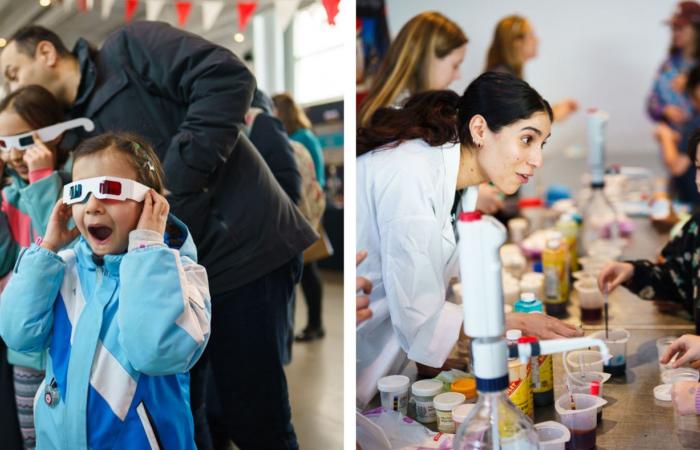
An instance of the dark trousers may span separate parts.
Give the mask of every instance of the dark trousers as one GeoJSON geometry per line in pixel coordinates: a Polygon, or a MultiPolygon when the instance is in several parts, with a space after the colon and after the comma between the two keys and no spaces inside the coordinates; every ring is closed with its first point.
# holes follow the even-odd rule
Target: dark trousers
{"type": "MultiPolygon", "coordinates": [[[[302,267],[300,259],[295,258],[280,268],[248,284],[218,296],[212,300],[212,333],[205,353],[214,383],[219,411],[212,426],[219,439],[224,432],[241,450],[262,449],[296,450],[298,445],[291,421],[291,410],[283,364],[289,339],[289,315],[292,305],[294,288],[302,267]]],[[[206,396],[204,386],[206,382],[206,361],[200,360],[191,373],[194,383],[201,383],[202,389],[191,388],[193,393],[197,390],[206,396]]],[[[192,398],[193,413],[197,416],[195,408],[205,400],[192,398]]],[[[204,425],[198,428],[203,431],[204,425]]]]}
{"type": "Polygon", "coordinates": [[[317,329],[322,327],[322,284],[319,272],[317,262],[313,262],[305,265],[302,273],[301,284],[308,310],[308,316],[306,328],[311,329],[317,329]]]}
{"type": "Polygon", "coordinates": [[[13,376],[13,371],[12,366],[8,363],[6,347],[1,338],[0,341],[0,437],[1,439],[0,448],[8,450],[22,450],[23,446],[17,414],[14,391],[13,376]]]}

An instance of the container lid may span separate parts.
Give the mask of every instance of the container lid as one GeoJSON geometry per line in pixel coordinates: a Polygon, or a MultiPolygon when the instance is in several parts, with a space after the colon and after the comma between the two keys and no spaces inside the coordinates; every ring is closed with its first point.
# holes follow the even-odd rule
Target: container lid
{"type": "Polygon", "coordinates": [[[440,381],[432,379],[425,380],[421,380],[416,382],[412,385],[412,393],[417,396],[434,396],[441,393],[443,390],[443,383],[440,381]]]}
{"type": "Polygon", "coordinates": [[[482,214],[481,216],[481,212],[477,211],[474,211],[470,212],[464,212],[460,213],[459,220],[463,222],[470,222],[477,221],[481,220],[482,214]]]}
{"type": "Polygon", "coordinates": [[[477,395],[476,384],[475,378],[462,378],[455,381],[451,384],[451,391],[460,393],[465,395],[466,398],[472,398],[477,395]]]}
{"type": "Polygon", "coordinates": [[[462,423],[473,409],[477,405],[473,403],[465,403],[455,407],[452,411],[453,421],[458,423],[462,423]]]}
{"type": "Polygon", "coordinates": [[[521,301],[530,303],[531,302],[535,302],[536,300],[534,293],[528,292],[526,293],[522,293],[521,296],[521,301]]]}
{"type": "Polygon", "coordinates": [[[507,330],[506,335],[506,339],[509,341],[516,341],[522,337],[522,330],[512,329],[511,330],[507,330]]]}
{"type": "Polygon", "coordinates": [[[529,198],[523,198],[519,200],[518,204],[519,208],[537,207],[541,207],[544,206],[543,200],[537,197],[531,197],[529,198]]]}
{"type": "Polygon", "coordinates": [[[547,248],[550,249],[556,249],[560,247],[561,245],[561,241],[557,238],[552,238],[547,241],[547,248]]]}
{"type": "Polygon", "coordinates": [[[407,376],[399,375],[390,375],[382,378],[378,380],[378,387],[379,391],[386,392],[396,392],[407,391],[409,387],[410,381],[407,376]]]}
{"type": "Polygon", "coordinates": [[[671,384],[662,384],[657,386],[653,390],[654,396],[657,400],[670,402],[672,399],[671,392],[673,385],[671,384]]]}
{"type": "Polygon", "coordinates": [[[448,392],[437,395],[434,399],[434,408],[443,411],[452,411],[453,408],[465,402],[466,398],[464,394],[459,393],[455,392],[448,392]]]}

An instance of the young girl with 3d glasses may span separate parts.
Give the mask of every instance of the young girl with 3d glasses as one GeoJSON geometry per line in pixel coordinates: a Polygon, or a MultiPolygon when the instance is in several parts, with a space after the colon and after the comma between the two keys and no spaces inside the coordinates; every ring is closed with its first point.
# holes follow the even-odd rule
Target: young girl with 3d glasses
{"type": "MultiPolygon", "coordinates": [[[[49,127],[56,128],[56,124],[63,122],[64,110],[50,92],[39,86],[28,86],[11,93],[0,102],[0,157],[5,164],[5,172],[10,183],[3,188],[0,212],[0,291],[11,275],[11,271],[21,247],[29,246],[37,236],[44,235],[47,223],[54,205],[60,195],[64,183],[68,181],[70,176],[61,170],[68,159],[68,152],[57,147],[63,136],[58,126],[59,133],[42,134],[47,140],[40,139],[35,131],[49,127]]],[[[6,357],[0,350],[0,367],[12,363],[12,375],[19,430],[8,430],[4,432],[21,433],[24,447],[30,449],[35,446],[34,421],[32,410],[33,398],[44,376],[45,352],[23,354],[9,350],[6,357]]]]}
{"type": "Polygon", "coordinates": [[[196,249],[185,225],[170,214],[163,190],[161,165],[152,149],[138,137],[122,134],[105,134],[83,141],[74,152],[73,182],[64,186],[62,198],[53,210],[44,239],[21,252],[0,303],[0,334],[10,348],[20,351],[49,351],[46,375],[34,407],[38,448],[163,448],[194,449],[193,422],[189,406],[189,371],[203,351],[210,335],[210,298],[205,268],[196,263],[196,249]],[[79,235],[79,239],[74,248],[57,252],[79,235]],[[70,218],[75,222],[75,228],[69,227],[70,218]]]}

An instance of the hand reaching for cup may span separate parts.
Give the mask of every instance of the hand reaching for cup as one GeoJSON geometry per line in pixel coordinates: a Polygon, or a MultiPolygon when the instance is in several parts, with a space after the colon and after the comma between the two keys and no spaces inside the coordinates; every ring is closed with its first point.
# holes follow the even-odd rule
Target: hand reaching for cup
{"type": "Polygon", "coordinates": [[[663,355],[660,355],[659,361],[663,364],[668,364],[676,355],[676,359],[671,365],[671,367],[676,368],[689,364],[692,365],[696,365],[700,360],[700,336],[686,334],[677,339],[668,347],[663,355]]]}
{"type": "Polygon", "coordinates": [[[605,292],[605,288],[607,283],[608,293],[612,292],[619,285],[631,279],[634,274],[634,267],[631,263],[617,262],[611,262],[603,268],[598,277],[598,287],[601,292],[605,292]]]}

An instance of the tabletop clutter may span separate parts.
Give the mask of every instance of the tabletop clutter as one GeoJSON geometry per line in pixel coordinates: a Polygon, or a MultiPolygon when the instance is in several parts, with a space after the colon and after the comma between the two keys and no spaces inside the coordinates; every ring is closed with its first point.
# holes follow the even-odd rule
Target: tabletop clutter
{"type": "MultiPolygon", "coordinates": [[[[359,419],[377,432],[370,448],[417,449],[421,448],[458,449],[478,448],[469,444],[469,423],[484,422],[483,434],[501,434],[501,445],[504,433],[513,433],[513,448],[568,449],[584,450],[595,447],[597,434],[605,412],[605,384],[613,378],[624,380],[627,369],[629,330],[608,326],[608,294],[598,289],[597,276],[607,262],[621,260],[628,237],[634,233],[634,223],[625,212],[658,221],[659,213],[652,217],[650,211],[639,206],[643,199],[652,199],[651,191],[639,192],[653,184],[641,182],[638,169],[628,181],[621,173],[606,175],[605,189],[584,189],[577,203],[572,199],[566,188],[553,186],[557,199],[550,203],[538,197],[519,199],[519,216],[507,220],[508,242],[499,248],[504,311],[550,315],[565,319],[571,296],[577,299],[583,324],[603,329],[585,335],[604,341],[611,357],[606,360],[596,346],[561,353],[565,374],[564,391],[555,393],[552,354],[533,356],[523,363],[522,358],[510,357],[507,362],[508,384],[505,394],[510,405],[520,410],[522,429],[506,431],[503,424],[494,424],[492,419],[496,403],[485,405],[470,363],[467,371],[453,370],[443,372],[434,379],[413,380],[400,373],[379,379],[378,388],[381,406],[357,414],[359,419]],[[554,408],[557,420],[532,424],[535,408],[554,408]]],[[[699,381],[698,370],[687,367],[675,369],[659,363],[659,384],[652,393],[658,401],[669,402],[673,383],[684,380],[699,381]]],[[[685,427],[684,418],[679,416],[674,421],[681,443],[700,447],[700,435],[695,427],[695,419],[685,427]]],[[[506,330],[506,343],[515,347],[527,341],[521,330],[506,330]]],[[[451,290],[455,298],[447,300],[459,303],[466,287],[456,283],[451,290]]],[[[675,337],[671,336],[657,340],[657,351],[660,356],[675,337]]],[[[461,354],[470,350],[460,338],[461,354]]],[[[358,437],[358,442],[369,438],[365,430],[358,437]]],[[[684,216],[681,208],[677,217],[684,216]]]]}

